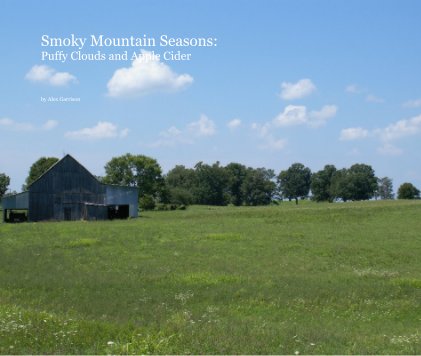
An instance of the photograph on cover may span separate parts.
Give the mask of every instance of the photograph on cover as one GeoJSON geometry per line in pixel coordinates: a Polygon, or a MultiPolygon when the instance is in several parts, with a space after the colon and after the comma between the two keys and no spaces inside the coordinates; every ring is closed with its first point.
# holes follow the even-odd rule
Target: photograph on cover
{"type": "Polygon", "coordinates": [[[0,354],[421,354],[421,336],[419,326],[420,271],[421,157],[421,2],[413,0],[332,1],[322,0],[209,1],[175,0],[72,1],[0,1],[0,143],[0,354]]]}

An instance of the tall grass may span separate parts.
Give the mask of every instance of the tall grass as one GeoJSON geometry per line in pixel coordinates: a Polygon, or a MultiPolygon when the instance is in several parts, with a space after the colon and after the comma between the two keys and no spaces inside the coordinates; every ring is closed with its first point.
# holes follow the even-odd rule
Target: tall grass
{"type": "Polygon", "coordinates": [[[144,213],[140,219],[123,221],[0,224],[0,354],[64,353],[69,354],[172,354],[176,353],[225,354],[385,354],[421,354],[420,302],[421,298],[421,202],[394,201],[335,204],[318,204],[307,202],[299,205],[284,203],[276,207],[192,207],[185,211],[144,213]]]}

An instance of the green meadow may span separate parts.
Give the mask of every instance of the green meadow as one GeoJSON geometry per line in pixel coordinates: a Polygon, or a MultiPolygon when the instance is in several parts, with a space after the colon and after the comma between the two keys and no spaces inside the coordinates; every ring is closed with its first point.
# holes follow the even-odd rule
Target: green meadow
{"type": "Polygon", "coordinates": [[[298,204],[286,202],[270,207],[221,207],[193,206],[184,211],[142,212],[140,218],[126,221],[0,224],[0,354],[317,354],[421,354],[421,201],[371,201],[333,204],[305,202],[298,204]]]}

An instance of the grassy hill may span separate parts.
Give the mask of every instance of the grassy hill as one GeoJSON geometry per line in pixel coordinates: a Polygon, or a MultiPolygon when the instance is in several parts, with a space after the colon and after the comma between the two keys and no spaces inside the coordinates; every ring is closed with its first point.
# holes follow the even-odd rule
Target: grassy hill
{"type": "Polygon", "coordinates": [[[284,203],[276,207],[191,207],[185,211],[143,213],[140,219],[121,221],[0,224],[0,354],[66,353],[71,354],[135,353],[288,354],[385,354],[421,354],[421,201],[392,201],[334,204],[284,203]]]}

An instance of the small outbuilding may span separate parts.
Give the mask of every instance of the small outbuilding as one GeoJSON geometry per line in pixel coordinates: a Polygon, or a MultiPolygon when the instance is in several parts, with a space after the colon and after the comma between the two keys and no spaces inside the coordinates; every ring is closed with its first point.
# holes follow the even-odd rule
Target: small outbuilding
{"type": "Polygon", "coordinates": [[[29,186],[27,191],[17,194],[4,197],[2,201],[4,222],[63,220],[98,220],[134,218],[138,216],[138,188],[134,187],[103,184],[82,165],[70,155],[66,155],[29,186]]]}

